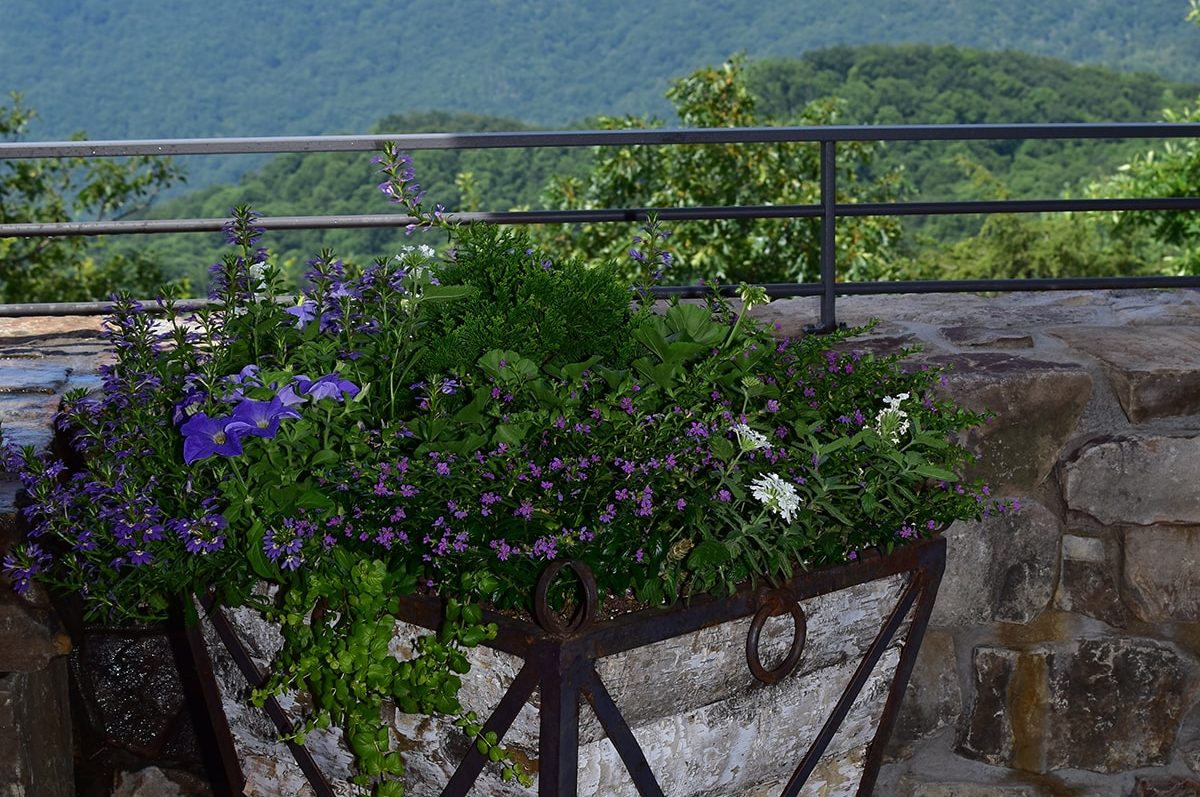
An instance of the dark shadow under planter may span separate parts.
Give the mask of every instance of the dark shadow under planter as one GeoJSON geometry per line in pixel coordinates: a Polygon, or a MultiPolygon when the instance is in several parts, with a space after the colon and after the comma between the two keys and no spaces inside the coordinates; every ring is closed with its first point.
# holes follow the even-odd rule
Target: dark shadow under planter
{"type": "MultiPolygon", "coordinates": [[[[463,689],[463,703],[489,718],[484,726],[533,762],[538,797],[575,797],[579,794],[793,796],[819,782],[825,794],[870,795],[926,628],[945,564],[945,540],[938,537],[848,564],[802,573],[777,588],[762,586],[723,597],[699,596],[667,609],[651,609],[595,622],[593,601],[584,600],[572,619],[557,618],[545,605],[543,586],[537,600],[539,625],[493,614],[486,618],[500,627],[499,637],[477,655],[463,689]]],[[[291,754],[268,736],[291,731],[288,700],[267,704],[275,729],[267,728],[238,703],[248,684],[257,685],[273,644],[261,620],[250,634],[237,627],[249,610],[216,611],[193,636],[201,674],[213,672],[218,689],[207,691],[214,712],[230,715],[230,734],[221,746],[232,779],[246,781],[255,793],[293,794],[304,780],[316,796],[355,793],[346,781],[348,760],[336,731],[310,738],[309,749],[290,744],[291,754]]],[[[408,794],[466,797],[479,782],[487,795],[534,793],[500,782],[481,754],[447,722],[397,713],[392,738],[409,763],[408,794]]],[[[399,649],[406,637],[441,624],[442,606],[435,598],[404,598],[396,630],[399,649]]],[[[542,578],[545,583],[574,568],[587,592],[591,574],[572,563],[555,563],[542,578]]]]}

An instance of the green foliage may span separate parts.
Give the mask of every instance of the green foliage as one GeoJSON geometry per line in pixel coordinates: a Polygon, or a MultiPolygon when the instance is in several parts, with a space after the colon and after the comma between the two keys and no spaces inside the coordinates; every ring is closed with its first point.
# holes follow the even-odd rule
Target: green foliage
{"type": "MultiPolygon", "coordinates": [[[[948,243],[928,242],[915,257],[897,262],[897,273],[911,279],[982,279],[1152,275],[1163,272],[1163,249],[1147,236],[1115,232],[1104,216],[1085,213],[995,214],[987,216],[978,232],[970,237],[948,243]]],[[[1007,186],[979,164],[965,161],[961,164],[972,177],[972,182],[988,199],[1011,199],[1007,186]]]]}
{"type": "MultiPolygon", "coordinates": [[[[120,218],[147,206],[157,192],[183,177],[167,158],[136,157],[124,161],[59,158],[0,162],[0,223],[45,223],[120,218]]],[[[52,238],[0,238],[0,303],[102,300],[121,289],[145,296],[160,290],[165,282],[154,253],[148,250],[111,253],[104,242],[77,236],[52,238]]],[[[23,106],[21,94],[12,93],[9,105],[0,105],[0,140],[16,140],[23,136],[35,114],[23,106]]]]}
{"type": "MultiPolygon", "coordinates": [[[[1090,186],[1092,195],[1102,197],[1153,198],[1160,197],[1194,197],[1200,194],[1200,140],[1190,138],[1173,141],[1165,141],[1143,150],[1111,176],[1090,186]]],[[[1116,234],[1124,241],[1150,239],[1166,249],[1165,260],[1171,272],[1177,274],[1200,274],[1200,213],[1192,211],[1130,211],[1114,216],[1116,234]]],[[[1168,110],[1163,113],[1167,122],[1200,122],[1200,100],[1194,105],[1179,113],[1168,110]]]]}
{"type": "MultiPolygon", "coordinates": [[[[155,218],[221,218],[235,205],[250,204],[263,216],[362,214],[377,212],[377,196],[370,162],[357,153],[283,154],[230,185],[211,186],[161,203],[145,216],[155,218]]],[[[549,148],[438,151],[418,151],[412,156],[426,192],[450,209],[506,210],[535,205],[550,174],[575,174],[584,171],[586,152],[549,148]]],[[[276,260],[290,285],[301,286],[305,263],[313,252],[332,248],[348,263],[368,264],[375,253],[396,250],[406,242],[404,231],[395,229],[340,229],[279,232],[275,237],[276,260]]],[[[531,131],[530,125],[510,118],[481,116],[467,113],[429,112],[385,116],[373,128],[382,133],[531,131]]],[[[204,285],[206,265],[221,260],[224,243],[217,235],[156,235],[156,247],[170,274],[189,277],[196,285],[204,285]]],[[[132,240],[122,245],[122,251],[136,252],[141,243],[132,240]]]]}
{"type": "Polygon", "coordinates": [[[625,364],[631,344],[629,336],[633,322],[628,287],[618,278],[615,265],[608,263],[592,266],[573,258],[556,262],[534,247],[527,231],[476,224],[460,229],[455,236],[454,259],[442,270],[441,280],[475,289],[469,298],[439,307],[430,323],[440,331],[422,363],[423,375],[466,371],[489,350],[510,348],[518,342],[524,355],[538,362],[577,362],[596,356],[614,365],[625,364]]]}
{"type": "MultiPolygon", "coordinates": [[[[1175,83],[1147,74],[1123,74],[1105,68],[1073,66],[1065,61],[1011,51],[993,52],[946,46],[914,45],[871,46],[818,49],[795,59],[765,59],[749,65],[747,81],[767,115],[787,115],[822,97],[841,97],[846,124],[944,124],[1150,121],[1197,90],[1194,84],[1175,83]]],[[[982,166],[1004,184],[1013,198],[1049,198],[1074,190],[1112,173],[1138,150],[1138,142],[1051,141],[890,142],[879,152],[878,167],[901,168],[916,200],[980,198],[972,174],[961,167],[963,160],[982,166]]],[[[981,219],[942,217],[919,222],[914,228],[944,241],[978,231],[981,219]]]]}
{"type": "MultiPolygon", "coordinates": [[[[661,207],[810,204],[819,201],[819,146],[810,142],[752,145],[625,146],[601,149],[587,178],[557,178],[547,193],[548,205],[561,208],[661,207]]],[[[685,283],[701,279],[718,282],[772,282],[812,280],[819,274],[819,224],[811,219],[782,220],[727,220],[681,223],[672,231],[678,248],[686,254],[675,260],[664,277],[668,282],[685,283]]],[[[745,84],[742,60],[736,58],[717,68],[705,68],[673,84],[668,93],[682,127],[752,127],[781,122],[757,117],[754,98],[745,84]]],[[[837,255],[843,278],[860,279],[877,275],[899,232],[898,221],[886,218],[846,218],[839,227],[837,255]]],[[[838,149],[838,202],[885,201],[896,198],[897,174],[888,172],[867,183],[858,177],[871,160],[875,147],[869,144],[848,141],[838,149]]],[[[553,239],[574,254],[619,258],[627,249],[628,232],[614,224],[585,224],[559,232],[553,239]]],[[[837,103],[814,101],[787,122],[805,125],[825,125],[837,122],[837,103]]],[[[658,127],[661,122],[632,117],[599,119],[605,129],[658,127]]],[[[631,277],[647,281],[661,265],[638,263],[628,266],[631,277]]]]}

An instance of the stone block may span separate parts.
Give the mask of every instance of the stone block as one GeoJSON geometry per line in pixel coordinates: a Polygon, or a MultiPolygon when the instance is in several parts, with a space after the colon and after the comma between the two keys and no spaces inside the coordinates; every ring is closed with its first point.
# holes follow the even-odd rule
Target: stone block
{"type": "Polygon", "coordinates": [[[942,327],[941,334],[948,342],[961,347],[972,347],[1010,349],[1033,348],[1033,340],[1031,335],[1021,330],[1003,329],[973,326],[942,327]]]}
{"type": "Polygon", "coordinates": [[[1062,537],[1062,557],[1060,575],[1054,601],[1055,608],[1096,619],[1115,627],[1124,627],[1128,620],[1128,612],[1120,596],[1116,541],[1098,538],[1069,535],[1062,537]]]}
{"type": "Polygon", "coordinates": [[[990,422],[970,433],[968,444],[979,456],[979,464],[967,472],[971,477],[984,479],[1000,494],[1017,495],[1030,493],[1043,482],[1057,462],[1063,445],[1074,432],[1092,391],[1092,378],[1088,372],[1078,365],[1036,361],[1020,356],[990,352],[981,352],[948,358],[931,358],[931,362],[952,364],[954,369],[947,377],[947,392],[967,408],[995,415],[990,422]]]}
{"type": "Polygon", "coordinates": [[[1124,552],[1122,574],[1122,588],[1126,602],[1138,618],[1148,622],[1200,622],[1200,531],[1200,527],[1154,526],[1123,529],[1124,552]]]}
{"type": "Polygon", "coordinates": [[[1082,326],[1056,329],[1050,332],[1072,347],[1102,361],[1114,391],[1127,417],[1135,424],[1152,418],[1188,415],[1200,412],[1200,327],[1155,325],[1138,327],[1104,326],[1082,326]]]}
{"type": "Polygon", "coordinates": [[[1040,503],[1023,500],[1019,512],[991,516],[983,521],[954,523],[945,534],[948,545],[946,570],[931,619],[934,625],[959,627],[996,621],[1027,624],[1048,605],[1054,593],[1058,570],[1058,552],[1061,527],[1057,517],[1040,503]]]}
{"type": "Polygon", "coordinates": [[[995,766],[1007,766],[1013,763],[1016,733],[1013,727],[1014,712],[1010,710],[1010,694],[1023,687],[1033,692],[1034,699],[1042,697],[1028,676],[1017,679],[1018,666],[1022,666],[1026,672],[1039,672],[1045,668],[1040,654],[1023,654],[1003,648],[979,647],[973,653],[974,703],[966,726],[958,740],[958,751],[967,757],[995,766]]]}
{"type": "Polygon", "coordinates": [[[69,377],[68,370],[60,364],[52,361],[48,362],[20,357],[0,357],[0,394],[52,394],[61,392],[69,377]]]}
{"type": "Polygon", "coordinates": [[[1200,473],[1200,437],[1147,434],[1100,441],[1085,447],[1066,465],[1064,491],[1068,508],[1084,513],[1107,525],[1200,524],[1200,490],[1196,489],[1195,474],[1200,473]]]}
{"type": "Polygon", "coordinates": [[[890,761],[911,756],[917,742],[935,732],[955,723],[962,710],[962,698],[956,663],[955,641],[951,634],[929,628],[923,640],[886,755],[890,761]]]}
{"type": "Polygon", "coordinates": [[[1144,639],[1087,639],[1025,651],[980,646],[974,653],[976,700],[958,742],[959,753],[989,764],[1043,773],[1066,768],[1108,773],[1169,764],[1183,716],[1197,693],[1197,674],[1192,663],[1169,646],[1144,639]]]}
{"type": "Polygon", "coordinates": [[[118,746],[140,755],[155,750],[160,741],[167,738],[175,719],[185,707],[183,687],[168,638],[160,634],[92,633],[86,635],[76,653],[77,665],[87,677],[80,690],[85,708],[97,728],[112,746],[118,746]]]}
{"type": "Polygon", "coordinates": [[[956,782],[924,782],[911,778],[904,778],[898,785],[894,797],[1038,797],[1038,793],[1033,787],[1022,785],[1003,785],[992,783],[956,782]]]}
{"type": "Polygon", "coordinates": [[[1138,778],[1134,788],[1130,793],[1130,797],[1200,797],[1200,781],[1192,778],[1176,777],[1154,777],[1150,778],[1138,778]]]}
{"type": "Polygon", "coordinates": [[[32,342],[40,339],[66,337],[79,338],[96,338],[103,329],[103,317],[93,315],[91,316],[31,316],[0,319],[0,340],[12,342],[32,342]]]}
{"type": "Polygon", "coordinates": [[[48,448],[54,436],[53,419],[61,403],[61,396],[57,394],[31,393],[6,393],[0,390],[0,437],[5,443],[9,443],[22,447],[31,445],[40,450],[48,448]]]}
{"type": "Polygon", "coordinates": [[[47,667],[52,660],[69,652],[71,648],[70,638],[64,633],[55,615],[47,608],[36,605],[14,594],[5,580],[0,585],[0,672],[28,672],[39,671],[47,667]]]}
{"type": "Polygon", "coordinates": [[[120,773],[111,797],[212,797],[212,790],[210,786],[189,773],[181,770],[165,770],[156,766],[150,766],[139,770],[120,773]]]}
{"type": "Polygon", "coordinates": [[[66,662],[60,658],[40,671],[0,673],[0,793],[6,797],[72,797],[75,793],[73,773],[73,753],[66,662]]]}

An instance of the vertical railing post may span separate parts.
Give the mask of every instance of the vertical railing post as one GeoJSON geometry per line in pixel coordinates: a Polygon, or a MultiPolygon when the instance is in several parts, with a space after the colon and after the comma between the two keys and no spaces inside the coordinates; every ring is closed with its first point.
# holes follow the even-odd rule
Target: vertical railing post
{"type": "Polygon", "coordinates": [[[819,333],[833,332],[837,327],[835,304],[836,258],[836,141],[831,139],[821,141],[820,167],[821,171],[820,194],[822,209],[822,219],[820,259],[822,289],[820,323],[813,331],[819,333]]]}

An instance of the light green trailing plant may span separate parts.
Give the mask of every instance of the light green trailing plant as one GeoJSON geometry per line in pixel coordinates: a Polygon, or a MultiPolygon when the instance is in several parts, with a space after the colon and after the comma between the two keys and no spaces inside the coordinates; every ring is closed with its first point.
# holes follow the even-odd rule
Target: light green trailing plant
{"type": "MultiPolygon", "coordinates": [[[[29,493],[28,538],[3,564],[19,592],[36,580],[83,597],[92,618],[153,620],[192,595],[215,592],[219,606],[251,605],[279,624],[284,642],[256,699],[285,692],[308,693],[299,740],[315,728],[340,727],[357,763],[354,781],[384,797],[402,794],[403,757],[382,718],[385,707],[449,717],[510,780],[530,776],[457,698],[471,649],[497,634],[482,609],[529,610],[535,583],[549,560],[571,558],[591,566],[603,594],[658,605],[852,559],[867,549],[891,550],[956,520],[1010,509],[958,475],[971,458],[957,440],[982,418],[938,396],[938,371],[854,350],[851,333],[778,340],[748,313],[768,298],[761,288],[742,286],[739,306],[722,299],[657,306],[645,288],[615,279],[612,268],[556,259],[517,230],[455,226],[424,208],[407,158],[389,146],[381,159],[384,192],[428,227],[450,235],[447,255],[419,245],[351,274],[327,251],[311,263],[308,289],[291,304],[280,304],[280,273],[259,240],[253,214],[241,207],[227,229],[236,252],[214,269],[215,304],[185,318],[164,298],[167,332],[135,302],[119,300],[108,323],[116,355],[99,396],[69,395],[61,420],[83,461],[76,470],[33,450],[7,452],[29,493]],[[419,590],[444,599],[443,625],[412,642],[413,656],[391,655],[398,599],[419,590]]],[[[667,232],[651,220],[637,245],[641,258],[664,263],[667,232]]]]}

